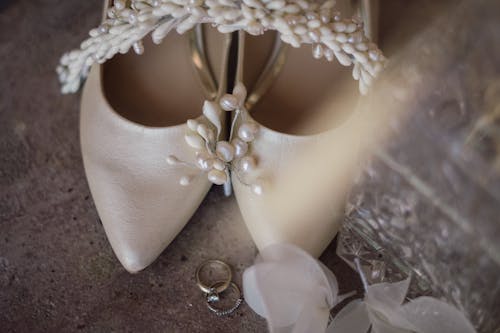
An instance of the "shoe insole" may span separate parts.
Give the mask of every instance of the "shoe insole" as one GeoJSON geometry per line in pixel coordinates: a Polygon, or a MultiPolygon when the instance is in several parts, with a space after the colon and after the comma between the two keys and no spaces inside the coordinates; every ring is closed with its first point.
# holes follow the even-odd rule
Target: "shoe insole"
{"type": "MultiPolygon", "coordinates": [[[[283,133],[299,135],[309,135],[331,129],[340,124],[354,111],[359,94],[357,82],[351,76],[352,67],[344,67],[335,60],[329,63],[325,58],[319,60],[312,57],[312,45],[303,45],[299,48],[288,47],[286,61],[280,73],[267,92],[253,108],[251,112],[255,120],[267,127],[283,133]]],[[[245,46],[245,65],[247,73],[252,71],[247,58],[253,59],[255,53],[263,53],[263,49],[269,47],[267,42],[261,40],[261,36],[254,37],[247,35],[245,46]]],[[[345,10],[348,15],[353,14],[345,10]]]]}
{"type": "MultiPolygon", "coordinates": [[[[131,121],[147,126],[156,127],[172,126],[184,123],[188,119],[198,117],[201,113],[201,109],[204,97],[192,63],[187,36],[178,34],[173,30],[163,41],[160,45],[154,45],[148,35],[144,40],[145,51],[143,55],[136,55],[132,50],[124,55],[117,55],[103,66],[103,91],[110,104],[117,113],[131,121]]],[[[220,45],[210,45],[214,48],[219,50],[219,56],[215,61],[222,61],[222,38],[210,38],[210,43],[220,42],[220,45]]]]}
{"type": "Polygon", "coordinates": [[[243,82],[248,92],[252,92],[264,69],[269,60],[269,58],[272,54],[277,36],[277,33],[273,31],[269,31],[259,36],[253,36],[246,34],[244,45],[245,49],[244,56],[244,61],[242,74],[243,78],[243,82]]]}
{"type": "MultiPolygon", "coordinates": [[[[329,62],[324,59],[318,60],[313,58],[310,46],[305,45],[298,49],[289,49],[287,55],[286,62],[281,72],[266,94],[253,108],[252,115],[259,123],[274,130],[285,133],[300,135],[308,135],[327,130],[342,122],[354,109],[356,100],[359,95],[357,84],[352,77],[350,68],[343,67],[335,61],[329,62]]],[[[253,42],[247,43],[247,49],[251,50],[253,42]]]]}

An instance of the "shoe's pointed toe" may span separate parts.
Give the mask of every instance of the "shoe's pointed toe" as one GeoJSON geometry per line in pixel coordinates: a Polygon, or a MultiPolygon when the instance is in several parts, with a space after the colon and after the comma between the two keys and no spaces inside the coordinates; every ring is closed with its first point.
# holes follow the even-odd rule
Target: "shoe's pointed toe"
{"type": "Polygon", "coordinates": [[[170,153],[188,162],[194,161],[194,153],[185,142],[186,125],[153,128],[134,123],[114,112],[103,96],[100,85],[100,67],[94,67],[89,76],[82,98],[80,126],[81,147],[86,175],[95,204],[108,238],[116,255],[124,267],[131,272],[140,271],[154,261],[158,256],[182,229],[200,204],[212,184],[196,170],[183,165],[169,165],[165,160],[170,153]],[[189,184],[185,186],[179,184],[180,177],[187,175],[194,176],[189,184]]]}
{"type": "MultiPolygon", "coordinates": [[[[272,190],[273,183],[281,174],[286,172],[291,162],[299,156],[303,148],[310,144],[322,139],[321,135],[305,136],[297,136],[280,133],[261,126],[259,131],[251,145],[252,154],[258,162],[254,175],[249,179],[245,179],[245,175],[239,175],[237,171],[233,173],[232,181],[235,195],[244,221],[257,247],[261,249],[273,244],[282,243],[289,243],[297,245],[318,258],[337,233],[344,210],[344,201],[339,199],[339,191],[334,188],[328,193],[323,192],[315,201],[314,207],[302,206],[293,208],[293,214],[286,212],[287,207],[278,207],[274,205],[277,201],[271,196],[275,193],[272,190]],[[269,185],[260,193],[256,193],[251,184],[253,179],[258,179],[269,185]]],[[[314,165],[312,164],[309,172],[314,172],[314,165]]],[[[286,200],[280,200],[281,204],[286,204],[286,200]]],[[[294,178],[288,181],[293,182],[294,178]]]]}

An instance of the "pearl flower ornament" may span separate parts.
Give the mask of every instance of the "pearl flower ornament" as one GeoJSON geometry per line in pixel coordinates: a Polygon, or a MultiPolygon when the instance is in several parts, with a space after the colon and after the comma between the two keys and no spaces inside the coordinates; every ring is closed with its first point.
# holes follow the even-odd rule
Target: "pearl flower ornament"
{"type": "MultiPolygon", "coordinates": [[[[207,174],[208,179],[214,184],[221,185],[229,181],[229,173],[228,164],[232,159],[232,146],[228,143],[224,141],[218,141],[222,130],[221,111],[219,107],[215,102],[205,101],[203,108],[203,116],[197,120],[191,119],[187,121],[188,132],[184,136],[187,145],[196,150],[195,155],[195,164],[191,164],[180,160],[174,155],[167,156],[167,163],[171,165],[183,164],[201,171],[207,174]]],[[[191,183],[192,177],[186,175],[182,177],[179,182],[182,186],[187,186],[191,183]]]]}
{"type": "MultiPolygon", "coordinates": [[[[246,112],[243,107],[246,96],[246,90],[242,84],[238,84],[232,94],[226,94],[219,100],[219,105],[211,101],[205,101],[203,107],[203,116],[196,120],[192,119],[187,121],[188,130],[184,137],[188,146],[195,150],[195,164],[182,161],[174,155],[167,156],[167,163],[171,165],[181,164],[205,173],[209,181],[218,186],[230,182],[230,171],[236,172],[238,177],[242,178],[256,170],[257,163],[255,157],[249,154],[249,145],[258,132],[258,127],[255,123],[243,122],[238,131],[238,137],[229,141],[219,140],[222,129],[222,123],[221,119],[222,109],[226,111],[237,111],[236,119],[241,112],[246,112]]],[[[180,185],[188,186],[194,177],[186,175],[179,180],[180,185]]],[[[262,186],[260,186],[256,192],[262,193],[262,186]]],[[[253,190],[256,184],[250,184],[253,190]]]]}
{"type": "MultiPolygon", "coordinates": [[[[57,70],[63,93],[76,92],[87,75],[91,66],[96,63],[101,64],[118,53],[127,53],[131,48],[139,55],[145,51],[141,40],[150,33],[154,43],[160,43],[172,29],[181,34],[191,29],[198,23],[211,23],[222,33],[228,33],[242,29],[252,35],[262,35],[266,30],[278,30],[281,39],[294,47],[299,47],[303,44],[311,44],[313,56],[317,58],[325,58],[329,61],[336,59],[344,66],[353,66],[353,78],[359,81],[360,93],[365,94],[374,79],[384,67],[385,58],[376,45],[368,40],[364,34],[362,23],[354,19],[343,19],[334,7],[336,1],[328,0],[321,2],[300,0],[122,0],[115,0],[107,12],[106,18],[100,26],[91,30],[88,38],[80,44],[80,48],[64,54],[61,59],[57,70]]],[[[221,108],[234,108],[234,100],[225,100],[221,108]]]]}

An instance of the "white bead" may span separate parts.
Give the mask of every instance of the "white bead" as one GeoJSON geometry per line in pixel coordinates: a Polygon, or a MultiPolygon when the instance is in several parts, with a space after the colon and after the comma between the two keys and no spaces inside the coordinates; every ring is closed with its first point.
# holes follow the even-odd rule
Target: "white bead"
{"type": "Polygon", "coordinates": [[[273,10],[278,10],[282,8],[286,5],[286,2],[282,0],[276,0],[269,2],[266,6],[268,9],[273,10]]]}
{"type": "Polygon", "coordinates": [[[286,23],[290,25],[294,25],[297,24],[297,18],[293,15],[288,15],[284,18],[286,22],[286,23]]]}
{"type": "Polygon", "coordinates": [[[343,43],[347,42],[347,38],[346,34],[342,33],[338,33],[336,36],[336,40],[341,43],[343,43]]]}
{"type": "Polygon", "coordinates": [[[248,144],[242,140],[238,138],[236,138],[232,140],[231,144],[234,146],[235,150],[235,157],[240,158],[244,156],[247,153],[248,149],[248,144]]]}
{"type": "Polygon", "coordinates": [[[107,11],[107,17],[110,18],[116,18],[116,12],[115,8],[109,8],[107,11]]]}
{"type": "Polygon", "coordinates": [[[238,106],[238,99],[234,96],[230,94],[225,94],[220,100],[220,105],[222,109],[226,111],[230,111],[235,110],[238,106]]]}
{"type": "Polygon", "coordinates": [[[368,58],[365,54],[365,53],[360,52],[356,51],[355,50],[352,54],[356,60],[357,61],[361,63],[365,63],[368,62],[368,58]]]}
{"type": "Polygon", "coordinates": [[[107,33],[109,30],[109,26],[105,24],[101,24],[103,25],[99,26],[98,31],[99,33],[104,34],[102,33],[107,33]]]}
{"type": "Polygon", "coordinates": [[[197,133],[206,141],[209,142],[211,137],[210,132],[211,132],[209,128],[204,124],[199,124],[196,129],[197,133]]]}
{"type": "Polygon", "coordinates": [[[208,176],[208,180],[213,183],[217,185],[221,185],[225,183],[227,180],[227,176],[225,172],[220,170],[214,169],[213,169],[209,171],[208,176]]]}
{"type": "Polygon", "coordinates": [[[309,20],[314,20],[318,19],[318,15],[317,14],[313,12],[310,12],[306,14],[306,18],[309,20]]]}
{"type": "Polygon", "coordinates": [[[216,147],[216,153],[219,158],[226,162],[230,162],[234,157],[235,153],[235,149],[229,142],[225,141],[218,141],[216,147]]]}
{"type": "Polygon", "coordinates": [[[356,49],[360,51],[367,51],[368,49],[368,45],[365,43],[360,43],[356,44],[356,49]]]}
{"type": "Polygon", "coordinates": [[[324,51],[323,53],[323,48],[321,44],[315,44],[313,47],[313,51],[312,51],[314,59],[321,59],[323,57],[324,51]]]}
{"type": "Polygon", "coordinates": [[[216,158],[218,159],[214,159],[213,164],[213,168],[222,171],[226,169],[226,165],[223,160],[216,158]]]}
{"type": "Polygon", "coordinates": [[[308,31],[306,27],[302,25],[297,25],[294,29],[293,31],[297,34],[301,35],[306,33],[308,31]]]}
{"type": "Polygon", "coordinates": [[[198,120],[190,119],[187,121],[187,125],[190,130],[195,131],[196,131],[199,124],[198,120]]]}
{"type": "Polygon", "coordinates": [[[219,134],[221,130],[222,126],[221,121],[221,114],[220,110],[217,105],[213,102],[209,101],[205,101],[204,105],[203,106],[203,113],[206,118],[217,128],[217,133],[219,134]]]}
{"type": "Polygon", "coordinates": [[[322,13],[320,17],[321,21],[326,24],[327,23],[329,23],[331,19],[331,15],[327,12],[323,13],[322,13]]]}
{"type": "Polygon", "coordinates": [[[235,10],[226,9],[226,10],[223,14],[224,19],[229,20],[227,21],[232,21],[238,18],[241,14],[242,13],[238,10],[234,9],[235,10]]]}
{"type": "Polygon", "coordinates": [[[296,34],[292,33],[288,34],[281,34],[281,37],[280,37],[283,41],[292,45],[292,47],[297,48],[299,48],[301,45],[300,39],[296,34]]]}
{"type": "Polygon", "coordinates": [[[196,149],[200,149],[204,148],[204,140],[197,134],[187,134],[186,136],[185,134],[185,139],[188,145],[196,149]]]}
{"type": "Polygon", "coordinates": [[[213,165],[214,160],[213,159],[208,153],[204,152],[200,152],[196,154],[196,162],[199,168],[202,170],[206,171],[211,169],[213,165]]]}
{"type": "Polygon", "coordinates": [[[346,25],[344,23],[340,22],[336,22],[332,24],[332,26],[333,30],[340,33],[340,32],[344,32],[346,29],[346,25]]]}
{"type": "Polygon", "coordinates": [[[328,41],[323,40],[323,43],[329,48],[333,51],[336,52],[340,52],[341,50],[339,43],[338,43],[334,40],[326,40],[328,41]]]}
{"type": "Polygon", "coordinates": [[[252,192],[257,195],[262,195],[263,191],[263,186],[259,184],[252,184],[251,187],[252,192]]]}
{"type": "Polygon", "coordinates": [[[300,7],[294,4],[288,4],[283,8],[283,12],[291,14],[298,14],[296,13],[300,12],[300,7]]]}
{"type": "MultiPolygon", "coordinates": [[[[251,22],[247,23],[246,31],[250,34],[255,36],[260,35],[264,32],[263,26],[258,22],[256,21],[249,21],[251,22]]],[[[257,11],[256,16],[258,16],[258,12],[257,11]]]]}
{"type": "Polygon", "coordinates": [[[374,50],[370,50],[368,54],[369,54],[370,59],[374,61],[378,61],[379,59],[379,54],[378,52],[374,50]]]}
{"type": "Polygon", "coordinates": [[[362,41],[363,37],[361,30],[351,34],[348,39],[348,42],[352,44],[359,43],[362,41]]]}
{"type": "Polygon", "coordinates": [[[250,142],[254,140],[255,139],[255,135],[258,131],[258,125],[254,123],[244,123],[239,127],[238,131],[238,135],[242,140],[246,142],[250,142]]]}
{"type": "Polygon", "coordinates": [[[353,68],[352,75],[354,79],[355,80],[359,80],[361,76],[361,73],[359,65],[355,64],[353,68]]]}
{"type": "Polygon", "coordinates": [[[136,54],[141,55],[144,53],[144,47],[141,41],[138,41],[133,44],[133,49],[136,54]]]}
{"type": "Polygon", "coordinates": [[[347,33],[351,33],[355,31],[359,27],[354,23],[349,23],[346,27],[346,31],[347,33]]]}
{"type": "Polygon", "coordinates": [[[335,56],[339,62],[341,64],[344,66],[350,66],[352,63],[351,58],[347,55],[344,53],[338,52],[334,52],[335,56]]]}
{"type": "Polygon", "coordinates": [[[325,58],[329,61],[333,61],[334,57],[334,53],[331,49],[327,48],[325,48],[324,53],[325,58]]]}
{"type": "Polygon", "coordinates": [[[168,155],[170,156],[167,156],[166,160],[169,165],[174,165],[180,162],[180,161],[177,157],[173,155],[168,155]]]}
{"type": "Polygon", "coordinates": [[[351,54],[355,51],[354,47],[350,44],[343,44],[342,47],[343,50],[347,53],[351,54]]]}
{"type": "Polygon", "coordinates": [[[314,43],[319,43],[320,41],[320,36],[318,31],[316,30],[311,30],[313,31],[309,31],[308,34],[311,39],[314,43]]]}
{"type": "Polygon", "coordinates": [[[191,177],[187,176],[182,176],[179,181],[180,185],[184,186],[188,186],[191,182],[191,177]]]}
{"type": "Polygon", "coordinates": [[[369,86],[371,85],[373,81],[373,77],[367,72],[365,71],[361,71],[360,74],[361,74],[361,78],[365,83],[368,87],[369,86]]]}
{"type": "Polygon", "coordinates": [[[239,166],[242,171],[245,172],[250,172],[256,169],[256,162],[254,157],[252,156],[246,156],[242,158],[241,158],[239,162],[239,166]]]}
{"type": "Polygon", "coordinates": [[[114,7],[118,10],[123,10],[125,7],[125,1],[123,0],[115,0],[114,3],[114,7]]]}
{"type": "Polygon", "coordinates": [[[309,28],[313,29],[317,28],[321,26],[321,22],[317,19],[316,19],[309,21],[307,24],[307,25],[309,28]]]}
{"type": "Polygon", "coordinates": [[[128,18],[129,15],[133,13],[133,11],[131,9],[127,8],[122,10],[121,9],[120,16],[123,18],[128,18]]]}
{"type": "Polygon", "coordinates": [[[238,82],[235,86],[233,90],[233,96],[235,96],[241,104],[242,103],[245,101],[247,95],[247,91],[244,85],[240,82],[238,82]]]}
{"type": "Polygon", "coordinates": [[[128,17],[128,21],[129,23],[135,25],[133,24],[137,23],[137,15],[134,13],[130,14],[128,17]]]}

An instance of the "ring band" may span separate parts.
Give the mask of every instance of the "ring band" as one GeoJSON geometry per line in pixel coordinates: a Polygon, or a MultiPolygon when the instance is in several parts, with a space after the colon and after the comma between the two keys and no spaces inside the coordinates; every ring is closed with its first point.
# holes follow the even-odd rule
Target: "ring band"
{"type": "Polygon", "coordinates": [[[196,279],[198,287],[204,292],[209,295],[217,294],[222,292],[230,286],[232,278],[232,272],[230,266],[224,262],[220,260],[216,260],[212,259],[213,260],[208,260],[204,262],[197,268],[196,273],[196,279]],[[207,266],[211,265],[215,264],[221,267],[227,272],[227,276],[225,280],[220,280],[213,283],[213,282],[207,285],[201,281],[200,274],[203,269],[207,266]]]}
{"type": "MultiPolygon", "coordinates": [[[[243,301],[243,298],[241,292],[239,288],[234,282],[230,282],[229,286],[234,290],[237,292],[237,298],[234,304],[231,308],[223,309],[213,306],[213,304],[217,301],[211,301],[209,297],[207,297],[207,307],[214,313],[218,316],[226,316],[231,314],[235,311],[236,311],[243,301]]],[[[211,289],[212,288],[216,289],[217,287],[222,285],[226,283],[226,281],[218,281],[213,284],[212,283],[211,289]]]]}

